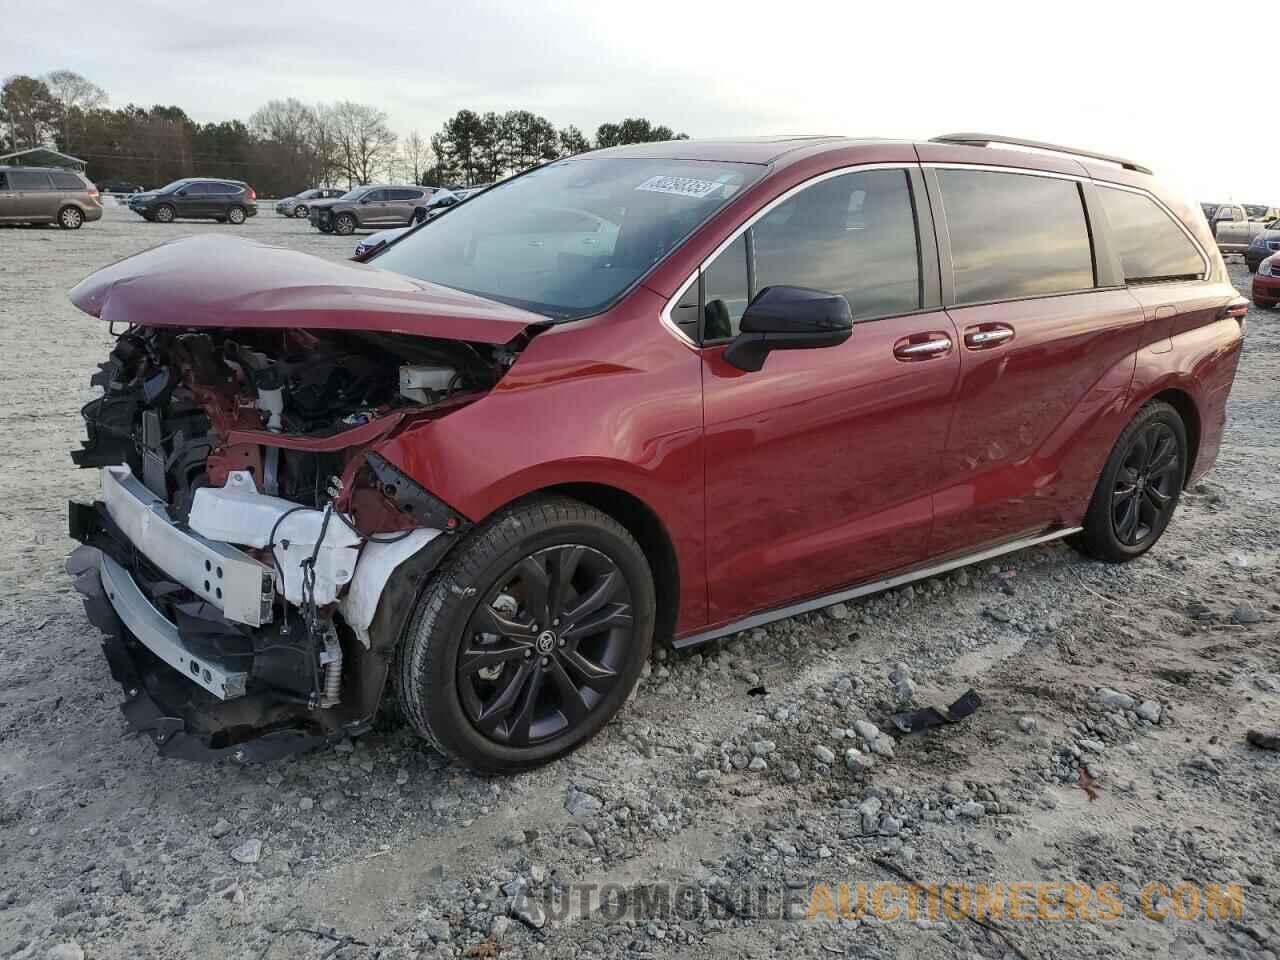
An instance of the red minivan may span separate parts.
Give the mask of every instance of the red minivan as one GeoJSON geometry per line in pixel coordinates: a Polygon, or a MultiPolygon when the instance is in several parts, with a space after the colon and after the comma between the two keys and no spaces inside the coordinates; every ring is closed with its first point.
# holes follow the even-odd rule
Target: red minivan
{"type": "Polygon", "coordinates": [[[409,724],[439,749],[482,771],[518,771],[572,751],[607,723],[634,689],[655,638],[683,650],[744,629],[1063,536],[1092,557],[1119,562],[1142,555],[1164,532],[1184,488],[1214,464],[1243,337],[1245,301],[1234,291],[1203,217],[1129,160],[969,133],[918,143],[812,137],[642,144],[557,160],[493,187],[391,243],[364,263],[337,263],[220,234],[172,241],[95,273],[70,293],[81,310],[124,329],[93,381],[104,393],[84,408],[88,437],[73,461],[102,470],[102,497],[70,508],[71,535],[82,543],[67,561],[127,698],[123,713],[170,757],[263,760],[367,730],[389,682],[409,724]]]}

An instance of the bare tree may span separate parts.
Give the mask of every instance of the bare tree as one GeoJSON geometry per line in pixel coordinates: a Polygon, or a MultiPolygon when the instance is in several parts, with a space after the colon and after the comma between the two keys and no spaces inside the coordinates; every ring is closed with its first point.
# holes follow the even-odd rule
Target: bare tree
{"type": "Polygon", "coordinates": [[[417,130],[413,130],[402,141],[401,152],[406,173],[410,175],[414,184],[420,184],[430,153],[430,147],[417,130]]]}
{"type": "Polygon", "coordinates": [[[70,149],[72,117],[76,112],[85,113],[103,106],[109,100],[106,92],[100,87],[74,71],[63,69],[50,72],[42,78],[58,104],[61,145],[63,149],[70,149]]]}
{"type": "Polygon", "coordinates": [[[372,182],[378,170],[385,170],[393,159],[397,138],[388,126],[385,112],[372,106],[346,101],[334,105],[332,113],[335,139],[339,158],[350,184],[372,182]]]}

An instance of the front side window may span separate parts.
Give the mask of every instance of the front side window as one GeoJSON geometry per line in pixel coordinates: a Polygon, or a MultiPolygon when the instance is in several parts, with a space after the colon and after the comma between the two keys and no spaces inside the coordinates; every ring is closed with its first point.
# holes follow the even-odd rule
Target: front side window
{"type": "Polygon", "coordinates": [[[602,312],[736,194],[767,171],[764,165],[725,162],[660,159],[582,157],[553,162],[492,188],[391,245],[368,261],[376,266],[518,306],[561,321],[602,312]]]}
{"type": "Polygon", "coordinates": [[[937,171],[950,242],[957,304],[968,304],[1090,290],[1095,283],[1092,247],[1080,187],[1075,181],[1027,174],[947,169],[937,171]]]}
{"type": "Polygon", "coordinates": [[[361,199],[367,202],[382,202],[387,200],[388,196],[388,191],[383,189],[379,189],[366,192],[361,199]]]}
{"type": "Polygon", "coordinates": [[[1144,195],[1099,185],[1098,193],[1110,228],[1110,235],[1120,258],[1126,283],[1139,283],[1181,279],[1195,279],[1204,275],[1205,265],[1203,259],[1191,240],[1152,199],[1144,195]]]}
{"type": "MultiPolygon", "coordinates": [[[[910,187],[905,170],[875,170],[839,175],[809,186],[765,214],[716,258],[702,273],[703,342],[713,342],[737,335],[745,308],[762,289],[775,285],[799,286],[840,294],[848,300],[855,322],[914,311],[921,307],[920,256],[910,187]]],[[[698,319],[686,295],[672,316],[683,329],[690,330],[689,321],[698,319]]]]}

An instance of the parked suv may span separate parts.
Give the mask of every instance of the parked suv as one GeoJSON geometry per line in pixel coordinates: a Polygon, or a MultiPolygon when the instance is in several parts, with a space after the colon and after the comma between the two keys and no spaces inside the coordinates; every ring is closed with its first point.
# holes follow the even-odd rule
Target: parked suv
{"type": "Polygon", "coordinates": [[[322,199],[333,199],[341,196],[346,192],[336,188],[312,188],[301,192],[293,196],[278,201],[275,206],[276,212],[285,216],[306,219],[309,215],[309,205],[312,201],[322,199]]]}
{"type": "Polygon", "coordinates": [[[128,202],[131,210],[150,221],[169,223],[177,219],[211,219],[238,225],[257,213],[256,194],[252,187],[241,181],[201,178],[185,178],[173,182],[157,190],[132,195],[128,202]]]}
{"type": "Polygon", "coordinates": [[[124,716],[170,756],[261,760],[368,730],[388,684],[408,723],[437,748],[482,771],[518,771],[566,754],[597,732],[631,695],[656,640],[686,651],[716,638],[1061,537],[1104,562],[1134,560],[1160,540],[1184,490],[1215,463],[1248,307],[1232,286],[1204,219],[1134,163],[1026,141],[1001,151],[988,136],[958,135],[924,143],[808,138],[639,144],[556,161],[494,187],[355,264],[208,234],[163,245],[98,271],[70,292],[82,311],[127,327],[94,380],[105,392],[83,409],[88,435],[74,462],[103,470],[101,499],[71,505],[72,573],[128,698],[124,716]]]}
{"type": "Polygon", "coordinates": [[[0,166],[0,223],[56,223],[64,229],[79,229],[84,222],[99,220],[103,214],[97,187],[81,174],[64,169],[21,166],[0,166]]]}
{"type": "Polygon", "coordinates": [[[335,199],[311,202],[309,209],[310,223],[322,232],[348,236],[357,229],[383,228],[408,225],[413,222],[418,211],[425,208],[434,192],[433,188],[410,185],[372,185],[355,188],[335,199]]]}

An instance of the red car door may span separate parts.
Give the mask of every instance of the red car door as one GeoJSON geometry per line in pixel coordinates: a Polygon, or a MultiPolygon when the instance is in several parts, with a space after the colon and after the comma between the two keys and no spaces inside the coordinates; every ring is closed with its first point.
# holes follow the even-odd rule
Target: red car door
{"type": "Polygon", "coordinates": [[[772,203],[709,265],[679,306],[702,308],[708,592],[711,625],[840,588],[922,560],[932,522],[932,500],[959,367],[955,329],[939,306],[934,242],[919,169],[895,167],[820,176],[772,203]],[[852,336],[839,347],[770,352],[761,371],[743,372],[724,360],[724,346],[753,295],[779,283],[841,293],[849,300],[855,323],[852,336]]]}
{"type": "MultiPolygon", "coordinates": [[[[1134,360],[1145,318],[1142,308],[1123,287],[1108,251],[1093,246],[1085,202],[1093,189],[1088,180],[1054,175],[944,168],[925,173],[941,206],[936,208],[945,300],[960,337],[960,379],[955,416],[942,456],[943,487],[938,494],[930,556],[941,556],[1079,520],[1114,438],[1112,413],[1124,399],[1132,381],[1134,360]]],[[[1093,231],[1094,241],[1105,242],[1101,231],[1093,231]]]]}

